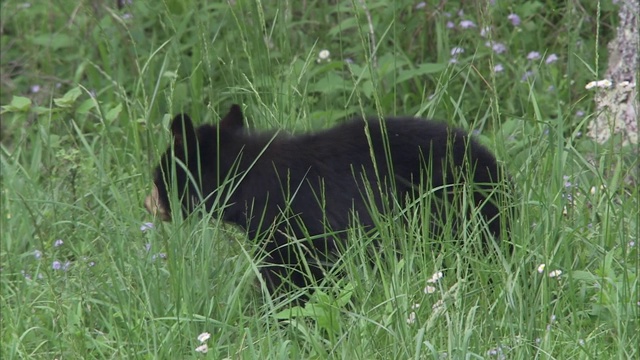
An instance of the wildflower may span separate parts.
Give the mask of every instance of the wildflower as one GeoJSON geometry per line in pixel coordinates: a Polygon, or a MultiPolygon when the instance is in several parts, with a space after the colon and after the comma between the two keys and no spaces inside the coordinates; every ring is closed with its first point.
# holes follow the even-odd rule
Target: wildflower
{"type": "Polygon", "coordinates": [[[549,277],[553,278],[556,277],[561,277],[559,276],[563,273],[562,272],[561,270],[554,270],[549,273],[549,277]]]}
{"type": "Polygon", "coordinates": [[[446,26],[446,28],[451,29],[455,28],[455,23],[451,21],[447,21],[446,26]]]}
{"type": "Polygon", "coordinates": [[[415,323],[416,319],[416,315],[415,312],[411,312],[409,315],[409,316],[406,321],[407,323],[407,324],[411,325],[415,323]]]}
{"type": "Polygon", "coordinates": [[[42,252],[39,250],[35,250],[33,254],[34,254],[35,259],[37,260],[41,259],[42,255],[42,252]]]}
{"type": "Polygon", "coordinates": [[[151,243],[146,243],[145,245],[145,249],[148,253],[151,249],[151,245],[152,247],[151,243]]]}
{"type": "Polygon", "coordinates": [[[428,285],[423,290],[425,294],[433,294],[436,290],[436,288],[432,286],[428,285]]]}
{"type": "Polygon", "coordinates": [[[140,231],[145,232],[154,228],[154,224],[150,222],[144,222],[140,227],[140,231]]]}
{"type": "Polygon", "coordinates": [[[520,17],[516,14],[514,13],[512,13],[507,16],[507,19],[511,22],[513,26],[519,26],[521,22],[521,21],[520,17]]]}
{"type": "Polygon", "coordinates": [[[612,82],[609,80],[607,79],[603,79],[605,80],[593,81],[589,82],[585,87],[585,89],[589,90],[595,87],[604,88],[608,88],[612,86],[612,82]]]}
{"type": "Polygon", "coordinates": [[[319,63],[323,61],[330,61],[330,54],[329,50],[324,49],[319,52],[317,62],[319,63]]]}
{"type": "Polygon", "coordinates": [[[583,339],[579,339],[578,342],[578,343],[580,346],[584,346],[585,345],[585,341],[583,339]]]}
{"type": "Polygon", "coordinates": [[[546,265],[543,263],[539,265],[537,269],[537,270],[539,273],[543,273],[546,265]]]}
{"type": "Polygon", "coordinates": [[[585,114],[586,113],[582,110],[578,110],[575,115],[577,117],[583,117],[585,114]]]}
{"type": "Polygon", "coordinates": [[[455,58],[451,58],[449,61],[449,63],[453,64],[457,64],[458,62],[459,61],[455,58]]]}
{"type": "Polygon", "coordinates": [[[64,244],[63,240],[59,239],[57,239],[56,241],[55,239],[54,246],[54,247],[58,247],[63,245],[64,244]]]}
{"type": "Polygon", "coordinates": [[[634,247],[636,243],[634,242],[636,241],[631,240],[633,241],[629,241],[628,246],[630,247],[634,247]]]}
{"type": "Polygon", "coordinates": [[[32,86],[31,87],[30,89],[32,93],[38,93],[40,91],[41,87],[41,86],[37,84],[32,86]]]}
{"type": "Polygon", "coordinates": [[[551,64],[555,62],[559,59],[557,55],[554,53],[551,54],[546,57],[545,62],[547,64],[551,64]]]}
{"type": "Polygon", "coordinates": [[[549,85],[547,89],[548,92],[554,92],[555,90],[555,86],[551,85],[549,85]]]}
{"type": "Polygon", "coordinates": [[[443,273],[441,272],[437,272],[433,274],[430,279],[427,280],[428,283],[434,283],[436,282],[443,277],[443,273]]]}
{"type": "Polygon", "coordinates": [[[416,309],[420,308],[420,304],[418,303],[416,303],[412,305],[411,308],[412,310],[416,310],[416,309]]]}
{"type": "Polygon", "coordinates": [[[203,344],[199,346],[194,350],[197,352],[202,353],[204,354],[208,352],[208,348],[207,344],[203,344]]]}
{"type": "Polygon", "coordinates": [[[481,29],[480,34],[483,38],[484,37],[488,36],[491,31],[491,26],[486,26],[481,29]]]}
{"type": "Polygon", "coordinates": [[[541,56],[539,52],[535,51],[532,51],[528,53],[527,58],[529,60],[535,60],[540,59],[541,56]]]}
{"type": "Polygon", "coordinates": [[[26,272],[25,270],[21,270],[21,274],[23,275],[25,279],[30,280],[32,279],[31,275],[26,272]]]}
{"type": "Polygon", "coordinates": [[[470,20],[463,20],[461,21],[460,22],[460,27],[464,29],[473,28],[477,27],[476,26],[474,22],[470,20]]]}
{"type": "MultiPolygon", "coordinates": [[[[522,82],[524,82],[528,80],[528,79],[534,75],[534,72],[529,70],[524,73],[521,79],[522,82]]],[[[547,131],[548,133],[548,130],[547,131]]]]}
{"type": "Polygon", "coordinates": [[[552,323],[556,321],[556,315],[554,314],[552,314],[550,318],[550,322],[552,323]]]}
{"type": "Polygon", "coordinates": [[[88,263],[88,266],[91,267],[95,266],[95,262],[93,261],[92,261],[88,263]]]}
{"type": "Polygon", "coordinates": [[[203,343],[207,341],[211,336],[210,333],[206,332],[202,332],[197,338],[199,342],[203,343]]]}
{"type": "Polygon", "coordinates": [[[493,71],[496,73],[502,72],[504,69],[503,65],[499,63],[497,64],[493,67],[493,71]]]}
{"type": "Polygon", "coordinates": [[[122,19],[124,20],[128,20],[132,18],[134,16],[130,13],[126,13],[122,15],[122,19]]]}
{"type": "Polygon", "coordinates": [[[572,186],[572,183],[568,180],[570,180],[570,177],[566,175],[564,175],[563,178],[564,182],[565,181],[564,185],[567,189],[568,188],[572,186]]]}
{"type": "Polygon", "coordinates": [[[66,261],[64,265],[62,266],[62,270],[65,271],[66,271],[70,268],[71,264],[71,262],[70,261],[66,261]]]}
{"type": "Polygon", "coordinates": [[[421,9],[425,7],[426,7],[426,2],[423,1],[419,3],[415,6],[415,9],[421,9]]]}
{"type": "Polygon", "coordinates": [[[62,268],[62,264],[59,261],[55,260],[57,261],[53,261],[52,265],[52,269],[55,270],[59,270],[62,268]]]}
{"type": "Polygon", "coordinates": [[[458,56],[456,55],[460,54],[464,53],[465,50],[463,48],[459,47],[455,47],[451,49],[451,56],[458,56]]]}
{"type": "Polygon", "coordinates": [[[507,49],[505,45],[504,44],[492,41],[487,41],[486,43],[485,41],[485,46],[489,47],[493,48],[492,49],[495,53],[500,54],[506,52],[507,49]]]}

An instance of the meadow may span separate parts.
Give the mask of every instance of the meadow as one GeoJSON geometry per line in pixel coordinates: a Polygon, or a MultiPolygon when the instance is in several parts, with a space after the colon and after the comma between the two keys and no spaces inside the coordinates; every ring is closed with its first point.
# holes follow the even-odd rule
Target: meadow
{"type": "Polygon", "coordinates": [[[586,136],[586,127],[595,117],[593,94],[606,89],[585,89],[586,83],[603,78],[608,58],[607,43],[614,35],[618,17],[615,1],[465,1],[353,0],[114,1],[66,0],[25,2],[10,0],[0,3],[1,87],[0,358],[5,359],[555,359],[637,359],[640,355],[639,253],[640,213],[638,145],[623,145],[615,137],[602,145],[586,136]],[[426,241],[417,224],[425,214],[416,214],[412,232],[381,216],[376,236],[388,245],[406,249],[401,257],[378,258],[373,268],[366,259],[369,236],[355,227],[349,235],[353,245],[341,260],[345,276],[328,279],[304,308],[271,299],[256,279],[260,262],[243,231],[206,216],[163,223],[146,212],[143,202],[151,187],[153,168],[170,141],[168,126],[174,114],[187,111],[197,124],[218,121],[232,103],[241,104],[252,129],[276,129],[296,133],[327,128],[355,115],[409,115],[442,120],[470,131],[507,167],[515,187],[511,235],[489,253],[479,252],[470,232],[462,243],[451,238],[426,241]]]}

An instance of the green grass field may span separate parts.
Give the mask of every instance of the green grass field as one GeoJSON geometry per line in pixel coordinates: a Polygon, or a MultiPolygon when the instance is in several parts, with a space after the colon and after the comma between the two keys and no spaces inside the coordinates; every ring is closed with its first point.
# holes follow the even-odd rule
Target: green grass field
{"type": "Polygon", "coordinates": [[[103,2],[59,0],[28,3],[10,0],[0,3],[1,71],[1,143],[0,358],[5,359],[157,359],[637,359],[640,355],[640,302],[638,272],[640,225],[638,145],[622,147],[616,139],[598,145],[583,134],[594,116],[593,90],[585,90],[585,83],[603,78],[608,55],[606,44],[615,34],[618,8],[609,1],[548,1],[492,2],[381,0],[324,1],[244,0],[212,2],[184,0],[103,2]],[[440,119],[473,132],[507,166],[517,190],[511,243],[515,253],[484,253],[444,238],[436,252],[417,227],[408,230],[381,218],[378,236],[407,250],[399,259],[378,259],[376,268],[367,265],[365,245],[372,240],[355,228],[350,235],[353,245],[342,260],[346,275],[329,279],[304,310],[270,299],[256,282],[255,247],[239,229],[207,218],[161,223],[144,211],[143,200],[151,188],[151,171],[169,142],[168,123],[175,113],[188,112],[197,124],[216,122],[232,103],[243,104],[251,128],[299,132],[330,127],[349,117],[361,115],[411,115],[440,119]],[[206,331],[211,337],[201,342],[197,337],[206,331]]]}

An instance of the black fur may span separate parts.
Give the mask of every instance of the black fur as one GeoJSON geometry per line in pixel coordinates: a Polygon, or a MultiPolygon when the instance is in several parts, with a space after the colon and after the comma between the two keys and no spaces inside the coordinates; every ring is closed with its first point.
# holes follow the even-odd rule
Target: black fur
{"type": "MultiPolygon", "coordinates": [[[[177,188],[184,215],[190,214],[203,199],[206,210],[219,214],[223,220],[244,227],[251,239],[261,242],[266,265],[260,269],[271,292],[280,287],[284,277],[297,286],[305,286],[322,277],[322,265],[341,247],[344,237],[322,235],[347,229],[355,215],[362,226],[372,226],[371,208],[374,204],[378,211],[389,210],[389,200],[402,206],[415,197],[419,189],[441,189],[451,184],[473,183],[475,206],[480,207],[490,232],[498,239],[502,228],[500,212],[494,201],[487,201],[486,195],[497,189],[504,179],[493,155],[463,131],[444,124],[411,117],[388,118],[383,121],[356,119],[322,132],[295,136],[276,134],[248,134],[243,127],[243,116],[239,105],[234,105],[218,125],[203,125],[195,129],[187,115],[177,115],[172,124],[173,144],[162,157],[154,179],[160,206],[169,212],[168,189],[177,188]],[[192,180],[180,164],[187,164],[192,180]],[[172,184],[172,168],[177,182],[172,184]],[[291,245],[297,241],[301,246],[291,245]]],[[[434,220],[448,218],[440,206],[433,206],[434,220]]],[[[441,198],[452,199],[451,191],[435,191],[441,198]]]]}

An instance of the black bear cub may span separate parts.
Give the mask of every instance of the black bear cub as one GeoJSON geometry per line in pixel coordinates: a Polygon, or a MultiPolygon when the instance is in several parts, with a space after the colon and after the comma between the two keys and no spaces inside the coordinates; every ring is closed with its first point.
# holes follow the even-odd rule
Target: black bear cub
{"type": "MultiPolygon", "coordinates": [[[[171,125],[173,143],[162,157],[154,175],[154,188],[144,203],[147,209],[164,220],[171,220],[170,199],[179,199],[179,206],[185,216],[201,206],[219,216],[222,220],[244,227],[251,239],[259,242],[260,258],[264,258],[261,273],[270,291],[289,288],[290,284],[305,286],[320,280],[325,272],[331,270],[331,259],[347,246],[345,232],[354,221],[365,227],[373,227],[372,211],[384,212],[414,203],[425,193],[431,192],[441,201],[430,204],[434,225],[460,216],[460,195],[462,184],[473,190],[471,212],[480,212],[486,225],[484,241],[499,240],[501,229],[506,226],[496,200],[504,176],[493,155],[464,131],[439,123],[417,118],[355,119],[322,132],[293,136],[276,133],[250,134],[244,128],[241,108],[234,104],[218,125],[202,125],[196,129],[187,115],[177,115],[171,125]],[[458,213],[452,217],[445,214],[447,208],[458,213]]],[[[442,226],[428,225],[435,231],[442,226]]]]}

